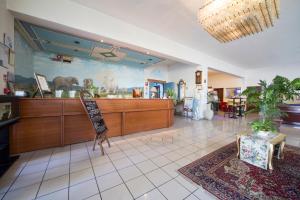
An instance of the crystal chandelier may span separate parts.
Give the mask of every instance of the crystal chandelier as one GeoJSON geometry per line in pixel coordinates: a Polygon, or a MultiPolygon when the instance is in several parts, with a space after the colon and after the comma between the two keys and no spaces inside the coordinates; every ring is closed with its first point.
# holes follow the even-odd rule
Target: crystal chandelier
{"type": "Polygon", "coordinates": [[[207,32],[212,36],[219,41],[223,43],[238,39],[244,36],[256,33],[261,32],[265,29],[270,27],[274,25],[274,21],[279,18],[279,0],[202,0],[202,3],[198,13],[198,18],[200,23],[207,32]]]}

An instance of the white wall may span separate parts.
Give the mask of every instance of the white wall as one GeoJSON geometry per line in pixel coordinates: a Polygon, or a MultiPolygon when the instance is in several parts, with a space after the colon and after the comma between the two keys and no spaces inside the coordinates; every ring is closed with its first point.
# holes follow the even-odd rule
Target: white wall
{"type": "MultiPolygon", "coordinates": [[[[173,82],[178,83],[180,79],[184,80],[186,83],[186,92],[185,96],[188,97],[193,97],[200,98],[200,118],[204,118],[204,112],[206,108],[207,100],[207,79],[208,67],[202,66],[197,66],[180,64],[176,64],[169,67],[169,82],[173,82]],[[198,91],[196,87],[195,80],[195,72],[198,70],[202,71],[202,90],[198,91]]],[[[177,92],[178,91],[176,87],[176,94],[177,92]]]]}
{"type": "MultiPolygon", "coordinates": [[[[169,82],[174,82],[177,84],[181,78],[183,80],[186,82],[186,96],[188,97],[192,97],[194,96],[195,82],[195,72],[197,68],[196,66],[180,64],[176,64],[174,65],[169,67],[169,82]]],[[[176,91],[177,93],[177,90],[176,91]]]]}
{"type": "Polygon", "coordinates": [[[219,73],[217,74],[209,75],[208,78],[208,86],[214,88],[224,88],[223,95],[224,93],[224,100],[226,103],[227,99],[225,98],[226,94],[226,88],[233,88],[240,87],[243,91],[245,88],[245,82],[243,78],[238,77],[234,76],[224,73],[219,73]]]}
{"type": "Polygon", "coordinates": [[[247,76],[246,79],[246,85],[249,86],[257,86],[260,79],[261,80],[265,80],[269,83],[271,82],[273,78],[277,75],[283,76],[290,79],[299,78],[300,78],[300,61],[298,66],[290,66],[288,67],[284,66],[280,68],[279,67],[273,68],[271,67],[261,68],[249,70],[246,71],[247,76]]]}
{"type": "MultiPolygon", "coordinates": [[[[0,0],[0,39],[2,43],[3,41],[3,39],[4,33],[10,36],[11,39],[14,40],[14,18],[9,11],[6,10],[6,0],[0,0]]],[[[7,72],[8,71],[13,72],[14,70],[15,69],[11,66],[8,66],[8,69],[6,69],[2,67],[0,67],[0,95],[4,94],[3,91],[6,86],[6,84],[4,80],[3,82],[3,77],[7,72]]],[[[13,48],[14,50],[14,46],[13,44],[13,48]]]]}

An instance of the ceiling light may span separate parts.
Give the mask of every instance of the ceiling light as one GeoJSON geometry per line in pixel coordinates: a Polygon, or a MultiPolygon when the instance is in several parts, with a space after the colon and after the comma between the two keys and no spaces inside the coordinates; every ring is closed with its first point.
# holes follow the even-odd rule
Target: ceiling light
{"type": "Polygon", "coordinates": [[[145,53],[148,55],[151,53],[148,51],[145,53]]]}
{"type": "Polygon", "coordinates": [[[206,31],[213,37],[219,41],[223,43],[238,39],[242,37],[250,35],[256,33],[261,32],[266,29],[273,26],[275,21],[279,18],[279,0],[203,0],[200,8],[198,14],[198,18],[200,23],[204,29],[206,31]]]}
{"type": "Polygon", "coordinates": [[[101,43],[105,42],[103,41],[105,40],[100,40],[101,43]]]}
{"type": "Polygon", "coordinates": [[[74,41],[75,44],[80,44],[80,42],[78,41],[74,41]]]}

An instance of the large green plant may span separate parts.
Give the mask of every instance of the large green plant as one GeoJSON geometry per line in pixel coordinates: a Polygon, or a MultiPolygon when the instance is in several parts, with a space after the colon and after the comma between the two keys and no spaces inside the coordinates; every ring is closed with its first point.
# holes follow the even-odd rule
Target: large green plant
{"type": "Polygon", "coordinates": [[[288,100],[292,100],[294,97],[299,95],[300,85],[300,78],[297,78],[291,81],[284,77],[280,76],[276,76],[269,85],[267,82],[262,80],[259,82],[260,90],[256,88],[248,88],[241,94],[247,96],[247,103],[250,107],[254,107],[246,113],[253,112],[260,112],[260,119],[253,122],[250,124],[254,132],[260,131],[270,131],[274,132],[276,129],[274,122],[274,120],[280,118],[285,114],[279,109],[279,105],[288,100]]]}
{"type": "Polygon", "coordinates": [[[177,97],[174,89],[167,89],[166,93],[169,99],[170,97],[173,101],[174,105],[176,105],[177,101],[177,97]]]}

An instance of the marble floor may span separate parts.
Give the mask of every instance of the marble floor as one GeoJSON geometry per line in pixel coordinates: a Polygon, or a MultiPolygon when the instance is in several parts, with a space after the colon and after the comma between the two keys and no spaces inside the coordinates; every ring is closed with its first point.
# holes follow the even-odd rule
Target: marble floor
{"type": "MultiPolygon", "coordinates": [[[[188,181],[178,174],[177,169],[235,140],[236,133],[243,131],[248,131],[247,124],[251,117],[246,119],[231,119],[217,116],[211,121],[204,120],[196,121],[176,116],[174,127],[135,134],[124,137],[111,138],[112,148],[105,147],[106,155],[101,157],[99,148],[92,152],[92,142],[88,142],[56,148],[31,152],[22,154],[20,158],[0,180],[0,198],[6,200],[33,199],[46,200],[83,199],[96,200],[101,199],[105,200],[150,199],[157,200],[161,199],[178,200],[182,199],[191,200],[203,199],[204,200],[214,199],[216,198],[199,186],[188,181]]],[[[296,146],[300,146],[300,129],[289,126],[282,126],[281,132],[288,134],[287,143],[296,146]]]]}

